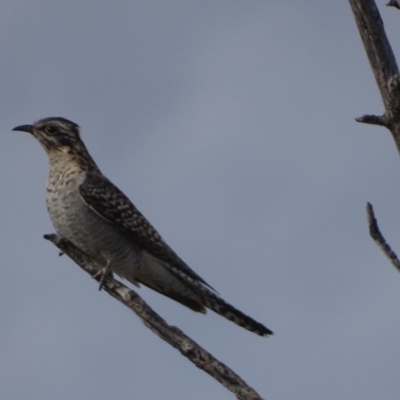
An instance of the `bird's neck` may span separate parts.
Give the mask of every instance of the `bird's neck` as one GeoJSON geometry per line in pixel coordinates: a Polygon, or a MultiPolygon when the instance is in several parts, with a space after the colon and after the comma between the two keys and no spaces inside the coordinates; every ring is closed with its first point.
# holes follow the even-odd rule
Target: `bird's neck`
{"type": "Polygon", "coordinates": [[[71,168],[82,172],[96,172],[100,173],[100,170],[95,162],[89,153],[84,145],[71,149],[67,147],[55,149],[49,152],[48,153],[50,165],[50,170],[61,172],[71,168]]]}
{"type": "Polygon", "coordinates": [[[55,151],[48,153],[50,165],[47,188],[48,193],[56,192],[61,188],[68,188],[73,191],[85,178],[88,173],[101,173],[95,162],[86,150],[86,155],[81,152],[76,153],[66,149],[64,151],[59,149],[55,151]]]}

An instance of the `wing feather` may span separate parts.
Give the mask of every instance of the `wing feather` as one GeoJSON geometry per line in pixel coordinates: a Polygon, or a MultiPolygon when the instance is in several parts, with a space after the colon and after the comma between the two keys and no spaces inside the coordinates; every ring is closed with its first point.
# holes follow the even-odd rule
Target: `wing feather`
{"type": "Polygon", "coordinates": [[[210,285],[209,285],[184,262],[167,244],[160,235],[120,189],[119,189],[110,181],[104,176],[92,173],[87,175],[84,181],[79,187],[79,194],[88,207],[101,217],[115,226],[129,236],[137,243],[141,245],[145,250],[155,257],[214,290],[210,285]]]}

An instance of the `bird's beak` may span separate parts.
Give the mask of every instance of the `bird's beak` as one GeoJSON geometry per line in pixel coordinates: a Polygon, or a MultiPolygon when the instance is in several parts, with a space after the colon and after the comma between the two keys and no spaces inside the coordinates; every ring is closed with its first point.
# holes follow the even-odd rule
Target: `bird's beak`
{"type": "Polygon", "coordinates": [[[12,129],[14,131],[20,131],[27,132],[32,134],[33,132],[33,126],[31,125],[22,125],[18,126],[12,129]]]}

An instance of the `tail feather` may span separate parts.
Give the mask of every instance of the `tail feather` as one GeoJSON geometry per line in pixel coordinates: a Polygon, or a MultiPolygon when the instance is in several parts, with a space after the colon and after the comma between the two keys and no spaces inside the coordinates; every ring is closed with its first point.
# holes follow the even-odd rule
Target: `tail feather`
{"type": "Polygon", "coordinates": [[[204,299],[204,305],[218,314],[240,326],[261,336],[266,336],[271,335],[274,333],[262,324],[240,311],[230,304],[226,302],[218,296],[213,294],[208,294],[204,299]]]}
{"type": "Polygon", "coordinates": [[[170,271],[172,271],[186,286],[191,288],[200,298],[203,305],[208,308],[227,319],[248,330],[262,336],[272,335],[274,333],[262,324],[253,319],[222,299],[218,294],[210,289],[199,281],[193,279],[174,267],[168,266],[170,271]]]}
{"type": "Polygon", "coordinates": [[[207,285],[200,281],[189,276],[183,271],[169,264],[161,263],[158,259],[156,264],[154,262],[147,264],[147,275],[142,274],[137,280],[156,291],[186,306],[195,311],[205,313],[207,308],[240,326],[261,336],[273,335],[273,332],[262,324],[253,319],[222,299],[216,292],[207,285]]]}

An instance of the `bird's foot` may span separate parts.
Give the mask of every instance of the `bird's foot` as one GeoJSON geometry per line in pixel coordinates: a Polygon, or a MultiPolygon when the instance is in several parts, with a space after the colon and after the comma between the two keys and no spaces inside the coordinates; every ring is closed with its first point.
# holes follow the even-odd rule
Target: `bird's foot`
{"type": "Polygon", "coordinates": [[[112,278],[113,276],[111,269],[110,263],[108,262],[106,266],[101,269],[94,275],[93,274],[93,278],[98,279],[100,278],[99,291],[101,291],[103,287],[105,280],[109,278],[112,278]]]}

